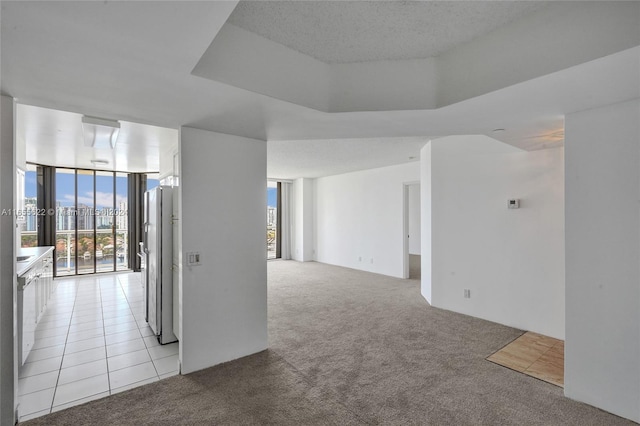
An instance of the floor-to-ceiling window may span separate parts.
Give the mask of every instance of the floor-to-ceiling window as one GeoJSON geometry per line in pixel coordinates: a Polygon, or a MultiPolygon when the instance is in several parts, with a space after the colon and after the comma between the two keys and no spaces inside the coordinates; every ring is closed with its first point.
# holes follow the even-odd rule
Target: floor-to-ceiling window
{"type": "Polygon", "coordinates": [[[129,269],[128,260],[128,219],[127,174],[103,171],[57,168],[55,180],[56,206],[56,276],[110,272],[129,269]]]}
{"type": "Polygon", "coordinates": [[[24,203],[23,205],[24,211],[21,215],[19,223],[21,239],[21,247],[35,247],[38,245],[37,234],[38,219],[37,198],[37,176],[36,165],[28,164],[24,173],[24,186],[23,191],[24,203]]]}
{"type": "Polygon", "coordinates": [[[129,248],[136,250],[136,247],[131,247],[128,240],[129,236],[128,222],[128,176],[124,173],[115,173],[115,198],[114,202],[115,214],[114,218],[115,232],[115,246],[116,254],[115,258],[116,266],[116,270],[125,270],[130,269],[128,252],[129,248]]]}
{"type": "Polygon", "coordinates": [[[268,181],[267,188],[267,259],[274,259],[279,257],[279,249],[278,245],[279,241],[278,222],[278,183],[276,182],[268,181]]]}
{"type": "Polygon", "coordinates": [[[95,186],[96,190],[95,197],[96,203],[95,222],[95,231],[96,235],[95,246],[95,253],[91,253],[95,258],[96,272],[106,272],[113,271],[114,267],[114,261],[117,260],[115,246],[116,240],[115,235],[116,229],[115,229],[119,211],[114,188],[115,184],[114,177],[112,172],[107,172],[97,171],[95,174],[95,186]]]}
{"type": "Polygon", "coordinates": [[[95,238],[96,234],[94,218],[95,200],[95,180],[94,171],[84,170],[76,170],[76,232],[77,250],[75,254],[77,263],[76,274],[95,273],[95,238]]]}
{"type": "Polygon", "coordinates": [[[73,275],[76,273],[76,215],[76,181],[75,170],[69,169],[57,168],[55,173],[56,215],[56,243],[55,247],[56,263],[56,276],[73,275]]]}

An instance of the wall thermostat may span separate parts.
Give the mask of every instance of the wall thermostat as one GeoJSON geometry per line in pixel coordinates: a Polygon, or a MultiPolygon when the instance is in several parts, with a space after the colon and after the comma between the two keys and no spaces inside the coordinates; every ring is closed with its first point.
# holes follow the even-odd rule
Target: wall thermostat
{"type": "Polygon", "coordinates": [[[511,209],[518,209],[520,206],[520,200],[518,199],[509,199],[508,202],[508,208],[511,209]]]}

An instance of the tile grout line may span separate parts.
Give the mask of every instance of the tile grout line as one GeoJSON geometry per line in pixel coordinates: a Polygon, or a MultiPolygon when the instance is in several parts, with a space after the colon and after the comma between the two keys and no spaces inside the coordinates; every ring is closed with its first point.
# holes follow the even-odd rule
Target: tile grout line
{"type": "MultiPolygon", "coordinates": [[[[58,405],[66,405],[79,400],[92,396],[94,395],[89,395],[91,396],[76,399],[67,402],[63,404],[58,405]]],[[[96,361],[89,361],[69,367],[67,368],[75,368],[80,366],[92,362],[96,361]]],[[[94,377],[96,376],[91,376],[83,379],[74,380],[68,383],[62,384],[64,385],[73,383],[78,381],[83,380],[94,377]]],[[[81,285],[77,285],[76,298],[76,302],[74,305],[74,313],[76,308],[77,302],[77,295],[81,285]]],[[[98,287],[98,291],[100,292],[100,285],[97,279],[95,283],[98,287]]],[[[102,299],[100,299],[100,308],[102,312],[102,299]]],[[[56,387],[56,394],[58,389],[59,383],[59,378],[56,387]]],[[[58,407],[53,405],[52,406],[51,412],[53,412],[53,408],[58,407]]],[[[83,351],[78,351],[74,353],[85,352],[83,351]]],[[[97,348],[85,349],[88,350],[96,349],[97,348]]],[[[55,400],[55,394],[54,396],[54,401],[52,401],[52,405],[55,400]]],[[[106,352],[105,354],[105,363],[106,361],[106,352]]],[[[66,343],[65,345],[65,352],[66,350],[66,343]]],[[[61,366],[60,371],[63,370],[61,366]]],[[[88,339],[82,339],[85,340],[90,340],[88,339]]],[[[75,343],[74,341],[70,343],[75,343]]],[[[101,292],[100,295],[101,298],[101,292]]],[[[104,323],[103,326],[104,329],[104,323]]]]}
{"type": "MultiPolygon", "coordinates": [[[[148,356],[151,361],[151,364],[156,373],[156,378],[160,380],[156,366],[151,357],[151,353],[149,353],[149,349],[147,346],[147,341],[146,343],[143,336],[142,338],[142,333],[140,333],[140,329],[138,325],[138,321],[136,320],[136,316],[131,308],[131,304],[129,302],[129,298],[126,291],[125,292],[123,287],[119,277],[118,279],[118,283],[121,289],[125,299],[127,302],[127,307],[129,308],[129,312],[133,315],[133,319],[136,324],[136,329],[141,338],[148,356]]],[[[140,365],[145,363],[134,364],[136,365],[140,365]]],[[[135,383],[145,381],[141,380],[135,383]]],[[[128,366],[124,368],[129,368],[128,366]]],[[[149,380],[148,378],[144,380],[149,380]]],[[[132,367],[134,366],[129,366],[132,367]]],[[[127,386],[129,385],[124,385],[127,386]]]]}
{"type": "Polygon", "coordinates": [[[143,341],[146,350],[155,372],[156,372],[156,377],[159,381],[160,379],[159,375],[160,376],[158,372],[155,364],[150,352],[149,353],[149,348],[147,345],[147,343],[141,333],[134,313],[130,306],[129,299],[126,292],[124,291],[124,287],[122,287],[122,284],[118,278],[118,281],[122,289],[125,296],[125,300],[127,301],[127,306],[128,306],[131,313],[134,317],[134,319],[136,323],[136,329],[140,335],[143,341]]]}
{"type": "Polygon", "coordinates": [[[107,349],[106,334],[106,328],[104,320],[104,310],[102,294],[102,289],[99,278],[98,283],[100,294],[100,304],[103,329],[104,352],[107,371],[108,394],[111,395],[110,373],[107,349]]]}
{"type": "MultiPolygon", "coordinates": [[[[109,372],[108,365],[108,359],[106,351],[106,328],[104,314],[104,307],[103,305],[104,301],[102,295],[102,288],[100,278],[97,278],[95,284],[98,288],[97,287],[97,292],[100,298],[99,307],[101,310],[101,314],[103,345],[96,348],[87,349],[83,351],[73,352],[78,353],[91,350],[98,349],[103,349],[104,357],[105,362],[107,366],[107,371],[106,373],[108,381],[108,390],[103,393],[111,393],[111,388],[109,372]]],[[[90,398],[102,392],[99,393],[72,400],[60,405],[67,405],[77,401],[83,400],[87,398],[90,398]]],[[[87,377],[84,379],[79,379],[68,383],[72,383],[81,380],[92,378],[101,375],[99,374],[87,377]]],[[[77,367],[94,361],[89,361],[82,363],[78,364],[69,368],[77,367]]]]}
{"type": "MultiPolygon", "coordinates": [[[[38,410],[49,413],[53,413],[55,399],[60,383],[61,370],[66,356],[73,355],[66,353],[69,335],[72,334],[70,330],[72,324],[72,320],[76,318],[77,310],[80,306],[78,304],[78,298],[80,294],[80,286],[75,278],[73,281],[72,294],[73,301],[71,304],[72,308],[69,322],[66,327],[67,329],[65,340],[60,346],[64,346],[59,366],[57,370],[57,375],[56,384],[52,387],[45,388],[44,390],[53,388],[54,391],[50,407],[44,410],[38,410]]],[[[136,384],[140,384],[145,381],[154,379],[159,380],[160,376],[155,365],[155,363],[149,351],[149,347],[143,337],[130,304],[129,298],[120,279],[116,277],[117,287],[123,293],[129,312],[133,315],[139,337],[142,339],[145,346],[145,350],[154,368],[155,376],[150,378],[141,380],[125,386],[131,386],[136,384]]],[[[100,279],[97,279],[93,284],[97,285],[100,296],[100,300],[99,307],[101,311],[103,338],[104,343],[102,347],[104,350],[105,359],[107,367],[108,391],[104,391],[110,395],[112,393],[108,364],[108,359],[106,351],[106,328],[104,314],[104,301],[100,279]]],[[[98,394],[90,395],[89,396],[69,401],[63,404],[59,404],[59,406],[64,406],[72,403],[81,400],[97,395],[98,394]]],[[[88,361],[69,367],[72,368],[86,364],[93,361],[88,361]]],[[[74,353],[79,353],[96,349],[96,347],[75,352],[74,353]]],[[[167,358],[174,355],[169,355],[169,356],[158,358],[159,359],[167,358]]],[[[77,333],[85,332],[89,330],[82,330],[77,333]]],[[[35,413],[29,413],[24,416],[31,415],[35,413]]],[[[171,374],[174,371],[172,371],[164,374],[171,374]]],[[[78,381],[84,379],[79,379],[71,382],[78,381]]],[[[48,359],[54,357],[49,357],[42,360],[48,359]]],[[[58,286],[56,286],[56,291],[58,290],[58,286]]],[[[85,341],[89,339],[81,339],[85,341]]],[[[131,367],[141,364],[136,364],[131,367]]],[[[118,318],[119,316],[113,317],[118,318]]]]}
{"type": "MultiPolygon", "coordinates": [[[[77,301],[79,286],[76,280],[74,280],[75,293],[72,314],[69,320],[69,328],[65,340],[63,353],[58,371],[58,376],[56,380],[56,384],[54,390],[53,396],[51,401],[51,405],[48,411],[51,413],[53,409],[53,406],[57,392],[64,359],[66,353],[67,343],[69,332],[71,325],[71,321],[74,317],[77,301]]],[[[56,286],[56,292],[58,287],[56,286]]]]}

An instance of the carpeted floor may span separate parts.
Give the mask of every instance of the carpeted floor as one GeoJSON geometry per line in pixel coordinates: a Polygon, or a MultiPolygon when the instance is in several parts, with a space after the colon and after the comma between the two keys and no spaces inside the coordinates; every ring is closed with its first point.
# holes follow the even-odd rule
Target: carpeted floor
{"type": "Polygon", "coordinates": [[[349,424],[474,425],[619,425],[633,423],[586,405],[565,398],[560,388],[489,362],[483,359],[520,335],[521,331],[485,321],[429,307],[420,294],[418,281],[397,279],[321,264],[274,261],[269,263],[269,316],[270,350],[189,375],[175,377],[29,421],[24,425],[86,425],[201,424],[284,425],[349,424]]]}
{"type": "Polygon", "coordinates": [[[419,255],[414,255],[410,254],[409,257],[409,278],[412,279],[420,279],[421,277],[421,256],[419,255]]]}

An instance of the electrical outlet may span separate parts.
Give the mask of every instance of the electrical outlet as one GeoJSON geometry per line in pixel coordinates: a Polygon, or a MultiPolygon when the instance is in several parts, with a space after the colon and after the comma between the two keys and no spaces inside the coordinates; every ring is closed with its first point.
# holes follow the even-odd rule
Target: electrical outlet
{"type": "Polygon", "coordinates": [[[374,263],[374,259],[372,257],[370,260],[371,265],[372,264],[374,263]]]}
{"type": "Polygon", "coordinates": [[[187,261],[187,265],[190,266],[197,266],[201,264],[201,256],[199,252],[188,252],[186,255],[187,261]]]}
{"type": "Polygon", "coordinates": [[[362,257],[360,255],[358,258],[359,263],[360,262],[362,261],[362,257]]]}
{"type": "Polygon", "coordinates": [[[470,290],[471,289],[464,289],[464,298],[469,298],[471,297],[470,290]]]}

